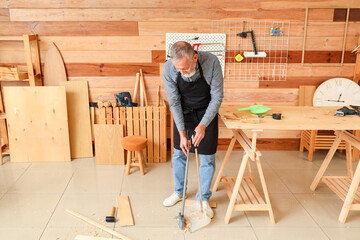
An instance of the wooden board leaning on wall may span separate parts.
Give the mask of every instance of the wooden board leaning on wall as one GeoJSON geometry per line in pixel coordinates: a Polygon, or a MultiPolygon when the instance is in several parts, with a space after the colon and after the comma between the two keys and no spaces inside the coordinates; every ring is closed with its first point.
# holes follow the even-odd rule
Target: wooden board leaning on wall
{"type": "Polygon", "coordinates": [[[134,135],[146,137],[148,141],[147,147],[143,153],[149,163],[167,162],[167,113],[166,106],[154,107],[155,106],[139,107],[116,107],[115,103],[111,104],[106,102],[104,107],[95,108],[95,123],[104,124],[113,124],[117,125],[122,124],[124,128],[124,136],[132,136],[134,135]]]}

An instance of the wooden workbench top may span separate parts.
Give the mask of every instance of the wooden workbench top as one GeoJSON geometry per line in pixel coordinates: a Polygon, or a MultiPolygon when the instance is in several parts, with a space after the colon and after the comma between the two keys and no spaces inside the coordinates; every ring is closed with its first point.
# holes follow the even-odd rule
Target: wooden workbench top
{"type": "Polygon", "coordinates": [[[253,116],[249,110],[241,111],[237,111],[237,108],[246,107],[246,106],[223,105],[220,109],[219,113],[223,121],[228,129],[244,129],[253,130],[257,129],[262,130],[360,130],[360,116],[354,115],[349,115],[342,117],[338,116],[334,116],[335,111],[341,107],[319,107],[297,106],[266,106],[272,108],[265,114],[282,113],[285,117],[281,120],[276,120],[269,116],[261,119],[259,123],[245,123],[238,120],[232,120],[224,118],[224,116],[233,115],[235,112],[237,116],[253,116]]]}

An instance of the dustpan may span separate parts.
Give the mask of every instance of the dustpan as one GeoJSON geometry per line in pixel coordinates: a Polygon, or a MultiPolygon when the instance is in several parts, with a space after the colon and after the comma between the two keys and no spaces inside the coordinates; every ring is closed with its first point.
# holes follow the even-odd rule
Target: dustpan
{"type": "Polygon", "coordinates": [[[237,109],[237,111],[250,110],[251,113],[254,114],[261,114],[265,113],[269,110],[271,110],[271,108],[269,108],[263,105],[252,105],[252,106],[245,108],[241,108],[237,109]]]}
{"type": "Polygon", "coordinates": [[[201,186],[199,168],[199,160],[198,155],[197,148],[195,148],[195,152],[198,180],[198,187],[200,199],[200,205],[198,204],[194,204],[186,207],[185,215],[187,219],[190,224],[189,230],[191,233],[196,231],[203,227],[207,226],[211,221],[211,218],[208,216],[203,208],[202,199],[201,186]]]}

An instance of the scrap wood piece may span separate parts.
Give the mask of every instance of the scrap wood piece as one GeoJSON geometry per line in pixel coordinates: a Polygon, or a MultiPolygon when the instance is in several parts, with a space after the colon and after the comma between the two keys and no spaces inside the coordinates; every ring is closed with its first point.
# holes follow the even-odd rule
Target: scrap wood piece
{"type": "Polygon", "coordinates": [[[113,240],[113,238],[96,237],[92,236],[78,235],[77,235],[74,240],[113,240]]]}
{"type": "Polygon", "coordinates": [[[65,86],[66,92],[67,109],[68,115],[68,120],[70,139],[70,152],[72,158],[80,158],[93,157],[92,141],[91,134],[91,125],[89,104],[88,85],[88,81],[64,81],[59,83],[60,86],[65,86]]]}
{"type": "Polygon", "coordinates": [[[123,235],[118,232],[114,231],[111,229],[103,225],[98,223],[95,221],[80,214],[76,212],[69,209],[66,209],[66,211],[74,216],[79,218],[84,221],[109,233],[112,234],[112,235],[124,240],[131,240],[131,239],[123,235]]]}
{"type": "Polygon", "coordinates": [[[134,222],[131,208],[129,198],[129,196],[125,195],[121,195],[116,197],[116,199],[118,207],[118,218],[120,222],[119,226],[123,226],[134,225],[134,222]]]}
{"type": "Polygon", "coordinates": [[[53,42],[52,42],[48,48],[48,50],[46,54],[44,72],[44,86],[59,86],[59,83],[63,81],[67,81],[67,76],[65,66],[61,55],[59,51],[53,42]]]}
{"type": "Polygon", "coordinates": [[[244,116],[239,116],[234,113],[229,113],[228,115],[224,115],[223,117],[228,120],[235,120],[239,121],[243,123],[256,123],[254,124],[260,123],[260,119],[258,117],[244,116]]]}

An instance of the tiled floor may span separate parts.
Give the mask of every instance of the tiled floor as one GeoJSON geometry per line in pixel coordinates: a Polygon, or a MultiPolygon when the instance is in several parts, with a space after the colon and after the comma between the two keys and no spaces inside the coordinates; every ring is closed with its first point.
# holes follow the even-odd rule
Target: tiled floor
{"type": "MultiPolygon", "coordinates": [[[[179,205],[169,208],[162,207],[162,200],[173,192],[173,179],[170,161],[162,164],[149,164],[146,176],[141,176],[138,170],[126,177],[124,166],[103,166],[95,165],[95,159],[76,159],[69,163],[12,163],[8,161],[0,167],[0,240],[29,240],[33,239],[52,240],[74,239],[76,235],[85,235],[111,238],[111,235],[92,226],[68,214],[65,210],[72,209],[133,239],[158,240],[195,239],[199,240],[218,239],[272,239],[276,240],[287,239],[360,239],[360,212],[350,212],[347,223],[343,225],[337,221],[343,202],[323,184],[320,184],[316,192],[311,192],[309,187],[327,151],[316,152],[313,163],[306,161],[307,154],[294,151],[263,151],[262,164],[270,195],[277,224],[271,224],[267,212],[233,212],[229,225],[223,222],[229,200],[222,186],[212,195],[218,206],[214,210],[216,215],[208,226],[192,234],[183,232],[178,229],[175,217],[179,211],[179,205]],[[116,204],[115,197],[120,194],[129,195],[136,226],[128,227],[120,227],[118,223],[112,224],[104,222],[105,217],[116,204]]],[[[327,172],[332,175],[346,174],[345,154],[337,153],[327,172]]],[[[236,175],[243,152],[233,152],[224,175],[236,175]]],[[[194,162],[192,157],[189,175],[189,199],[194,198],[196,191],[196,174],[194,162]]],[[[226,152],[217,152],[217,171],[226,152]]],[[[258,174],[254,173],[256,184],[259,189],[258,174]]]]}

